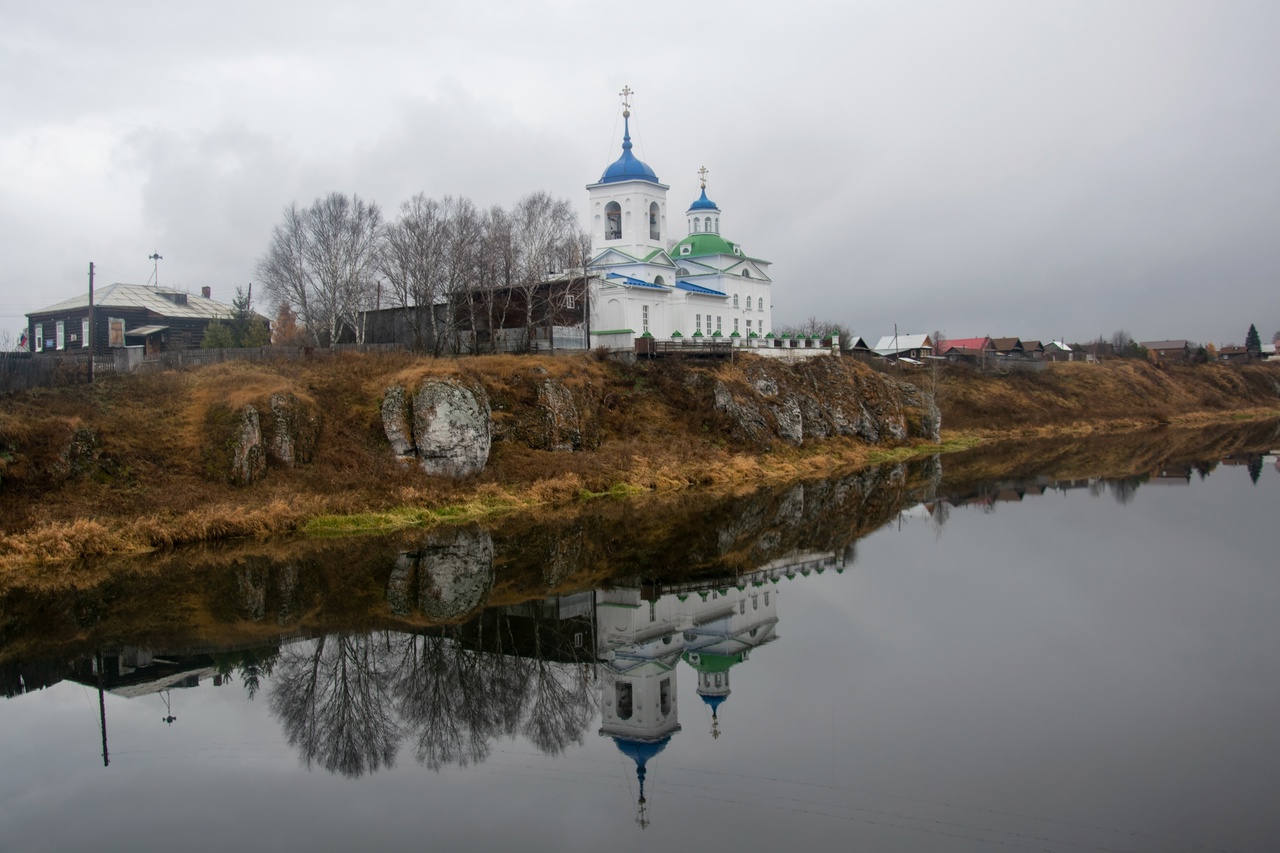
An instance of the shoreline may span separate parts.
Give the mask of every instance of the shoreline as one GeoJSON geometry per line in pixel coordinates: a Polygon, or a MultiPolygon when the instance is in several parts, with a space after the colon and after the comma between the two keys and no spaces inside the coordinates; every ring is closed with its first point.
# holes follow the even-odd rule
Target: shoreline
{"type": "Polygon", "coordinates": [[[870,467],[1003,444],[1133,434],[1165,428],[1186,429],[1280,419],[1280,408],[1245,407],[1238,409],[1189,412],[1166,419],[1136,418],[1081,421],[1049,426],[1027,426],[1004,429],[944,429],[941,443],[918,442],[885,448],[846,438],[833,438],[802,447],[759,453],[733,453],[708,473],[704,465],[657,471],[643,464],[617,473],[612,487],[596,492],[570,482],[544,488],[483,483],[464,491],[465,499],[436,506],[407,503],[378,508],[352,508],[345,512],[327,512],[311,495],[299,494],[289,501],[275,500],[247,511],[233,505],[213,506],[202,517],[153,515],[102,522],[85,518],[53,523],[3,538],[0,573],[13,574],[40,568],[64,567],[89,558],[143,557],[184,547],[246,539],[305,538],[356,538],[505,518],[520,513],[557,515],[602,499],[632,499],[692,492],[711,498],[728,497],[773,485],[851,473],[870,467]]]}

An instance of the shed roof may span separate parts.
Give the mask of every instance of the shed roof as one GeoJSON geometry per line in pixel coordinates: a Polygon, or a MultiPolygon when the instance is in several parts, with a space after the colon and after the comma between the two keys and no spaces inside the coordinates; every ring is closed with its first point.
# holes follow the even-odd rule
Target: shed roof
{"type": "Polygon", "coordinates": [[[1181,349],[1191,347],[1191,342],[1184,339],[1174,339],[1172,340],[1144,341],[1139,344],[1144,348],[1150,350],[1181,349]]]}

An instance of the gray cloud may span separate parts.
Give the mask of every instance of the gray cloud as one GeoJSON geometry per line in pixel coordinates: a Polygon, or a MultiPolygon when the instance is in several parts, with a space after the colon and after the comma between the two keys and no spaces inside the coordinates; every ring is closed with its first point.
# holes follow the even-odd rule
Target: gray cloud
{"type": "Polygon", "coordinates": [[[624,82],[638,90],[633,127],[639,153],[670,186],[673,210],[696,198],[696,169],[707,164],[727,235],[776,265],[775,318],[832,317],[871,337],[897,324],[912,331],[1087,338],[1123,327],[1138,336],[1239,342],[1251,321],[1268,337],[1280,326],[1280,301],[1272,295],[1280,264],[1280,181],[1273,164],[1280,145],[1280,63],[1268,40],[1280,24],[1280,8],[1268,3],[881,2],[792,8],[760,3],[654,4],[643,13],[572,0],[546,4],[410,4],[388,0],[354,8],[339,4],[229,4],[216,10],[146,3],[30,5],[8,11],[0,42],[0,227],[0,324],[17,327],[22,313],[78,290],[91,258],[121,280],[146,280],[146,255],[159,248],[171,281],[224,288],[247,280],[283,205],[340,189],[377,201],[390,213],[413,192],[467,194],[479,204],[507,204],[537,188],[586,204],[583,188],[615,157],[619,133],[614,95],[624,82]]]}

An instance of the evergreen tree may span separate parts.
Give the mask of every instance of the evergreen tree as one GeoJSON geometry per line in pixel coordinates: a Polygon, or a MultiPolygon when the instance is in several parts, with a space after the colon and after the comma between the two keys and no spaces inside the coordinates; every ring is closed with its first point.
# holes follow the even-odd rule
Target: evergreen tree
{"type": "Polygon", "coordinates": [[[1245,339],[1245,349],[1251,357],[1257,357],[1261,351],[1261,341],[1255,325],[1251,323],[1245,339]]]}
{"type": "Polygon", "coordinates": [[[219,320],[212,320],[206,328],[201,347],[205,349],[220,349],[231,348],[236,346],[231,328],[219,320]]]}

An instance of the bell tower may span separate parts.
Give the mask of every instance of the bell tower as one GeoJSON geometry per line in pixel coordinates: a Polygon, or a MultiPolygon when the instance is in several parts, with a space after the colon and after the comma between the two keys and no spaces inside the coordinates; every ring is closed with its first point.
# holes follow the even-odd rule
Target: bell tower
{"type": "Polygon", "coordinates": [[[637,259],[644,259],[656,249],[665,249],[667,238],[667,186],[661,183],[652,169],[632,153],[633,146],[629,131],[632,91],[627,85],[620,93],[623,108],[624,130],[621,156],[606,168],[599,181],[588,185],[593,251],[597,253],[613,247],[637,259]]]}

